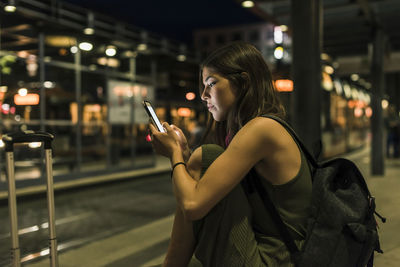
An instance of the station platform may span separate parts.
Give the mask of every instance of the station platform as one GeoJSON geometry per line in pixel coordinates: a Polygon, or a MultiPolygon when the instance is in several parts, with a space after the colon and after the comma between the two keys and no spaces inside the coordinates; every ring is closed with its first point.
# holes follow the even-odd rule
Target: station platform
{"type": "MultiPolygon", "coordinates": [[[[59,252],[59,265],[65,267],[87,266],[96,267],[104,266],[111,267],[128,266],[141,267],[160,266],[165,255],[164,250],[168,243],[173,221],[173,214],[160,218],[138,228],[133,228],[118,234],[94,241],[74,249],[67,250],[59,252]],[[146,262],[132,262],[133,256],[147,251],[158,244],[163,244],[161,252],[157,254],[148,255],[146,262]]],[[[398,191],[400,188],[400,159],[385,159],[385,174],[381,176],[374,176],[370,174],[370,148],[367,146],[364,148],[342,156],[354,161],[359,167],[366,179],[371,192],[376,198],[377,211],[387,219],[387,223],[378,222],[379,226],[379,232],[381,244],[384,254],[375,254],[375,262],[374,266],[379,266],[391,267],[397,266],[400,259],[400,237],[397,230],[400,229],[400,214],[399,210],[400,202],[400,195],[398,191]]],[[[170,169],[169,161],[164,158],[158,158],[156,168],[137,170],[137,176],[156,171],[160,172],[168,172],[170,169]]],[[[42,260],[25,264],[23,265],[35,267],[49,266],[49,259],[43,258],[42,260]]],[[[135,175],[135,173],[130,173],[131,177],[135,175]]]]}

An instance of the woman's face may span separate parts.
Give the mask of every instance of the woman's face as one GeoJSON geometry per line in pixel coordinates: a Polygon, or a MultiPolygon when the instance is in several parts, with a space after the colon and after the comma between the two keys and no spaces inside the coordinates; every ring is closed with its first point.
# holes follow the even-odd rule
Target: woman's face
{"type": "Polygon", "coordinates": [[[202,72],[202,76],[204,88],[201,99],[207,103],[208,110],[212,113],[214,120],[218,121],[222,121],[226,120],[228,112],[229,112],[235,101],[234,89],[231,85],[229,80],[223,77],[209,68],[204,67],[202,72]]]}

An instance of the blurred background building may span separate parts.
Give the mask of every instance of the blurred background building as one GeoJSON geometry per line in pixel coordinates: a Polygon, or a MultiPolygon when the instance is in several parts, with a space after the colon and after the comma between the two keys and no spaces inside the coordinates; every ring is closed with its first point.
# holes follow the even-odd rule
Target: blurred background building
{"type": "MultiPolygon", "coordinates": [[[[152,102],[160,119],[181,126],[193,148],[198,145],[208,113],[199,97],[199,65],[209,52],[226,43],[241,40],[254,44],[262,53],[272,72],[275,85],[288,111],[288,119],[308,145],[321,138],[323,159],[339,156],[350,157],[360,168],[377,200],[378,211],[391,219],[381,228],[384,255],[376,258],[384,266],[397,266],[399,247],[397,209],[398,161],[400,146],[400,30],[400,0],[208,0],[198,1],[176,0],[129,1],[119,0],[0,0],[0,137],[5,133],[22,130],[41,130],[54,134],[53,151],[58,248],[62,252],[60,262],[77,266],[152,266],[161,263],[167,248],[175,204],[170,182],[170,162],[164,158],[154,155],[151,144],[146,141],[148,118],[141,104],[142,99],[152,102]],[[383,160],[388,170],[384,176],[383,160]],[[373,174],[379,179],[370,179],[373,174]]],[[[16,171],[22,263],[32,266],[47,265],[48,245],[46,239],[48,227],[45,209],[45,180],[40,157],[43,151],[39,142],[15,146],[16,171]]],[[[0,266],[8,266],[10,262],[6,177],[5,172],[4,145],[0,139],[0,212],[0,266]]]]}
{"type": "MultiPolygon", "coordinates": [[[[198,66],[202,59],[216,47],[235,40],[243,40],[254,44],[263,54],[273,73],[276,87],[289,111],[292,104],[293,79],[291,74],[292,60],[292,32],[290,26],[290,1],[223,1],[190,8],[182,0],[175,3],[129,4],[122,1],[113,1],[113,9],[103,1],[19,0],[1,0],[0,37],[0,134],[12,131],[28,129],[47,131],[56,135],[54,146],[54,167],[56,175],[60,180],[155,165],[151,144],[145,141],[148,119],[140,103],[145,99],[153,102],[160,118],[180,126],[189,136],[196,126],[195,121],[205,122],[207,114],[198,95],[198,66]],[[168,24],[160,16],[178,16],[168,24]],[[178,12],[170,14],[174,8],[178,12]]],[[[384,110],[392,105],[397,116],[400,108],[399,83],[399,36],[392,23],[397,21],[393,15],[400,7],[398,1],[370,1],[369,5],[347,1],[324,0],[323,4],[324,14],[323,52],[321,56],[321,128],[324,147],[323,156],[328,157],[350,151],[364,145],[370,132],[371,104],[371,26],[377,18],[392,42],[385,67],[388,82],[382,105],[384,110]]],[[[35,167],[39,162],[33,158],[41,151],[33,143],[28,150],[22,147],[17,155],[19,169],[35,167]]],[[[29,171],[21,176],[20,180],[30,179],[33,184],[42,173],[29,171]]],[[[0,158],[1,170],[4,171],[4,163],[0,158]]],[[[4,174],[0,186],[4,189],[4,174]]]]}

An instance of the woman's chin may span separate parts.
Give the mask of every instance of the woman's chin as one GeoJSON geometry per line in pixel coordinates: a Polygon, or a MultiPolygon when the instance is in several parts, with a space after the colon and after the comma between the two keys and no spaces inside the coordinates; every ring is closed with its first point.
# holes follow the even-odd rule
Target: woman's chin
{"type": "Polygon", "coordinates": [[[225,117],[224,119],[222,115],[221,117],[221,114],[212,113],[212,115],[215,121],[220,122],[225,120],[225,117]]]}

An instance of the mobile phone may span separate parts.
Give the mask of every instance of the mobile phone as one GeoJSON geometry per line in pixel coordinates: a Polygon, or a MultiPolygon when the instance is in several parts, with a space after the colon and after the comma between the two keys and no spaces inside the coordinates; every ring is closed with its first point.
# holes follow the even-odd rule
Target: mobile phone
{"type": "Polygon", "coordinates": [[[160,132],[165,132],[165,130],[157,116],[150,102],[148,101],[143,101],[143,105],[146,111],[153,123],[157,128],[160,132]]]}

